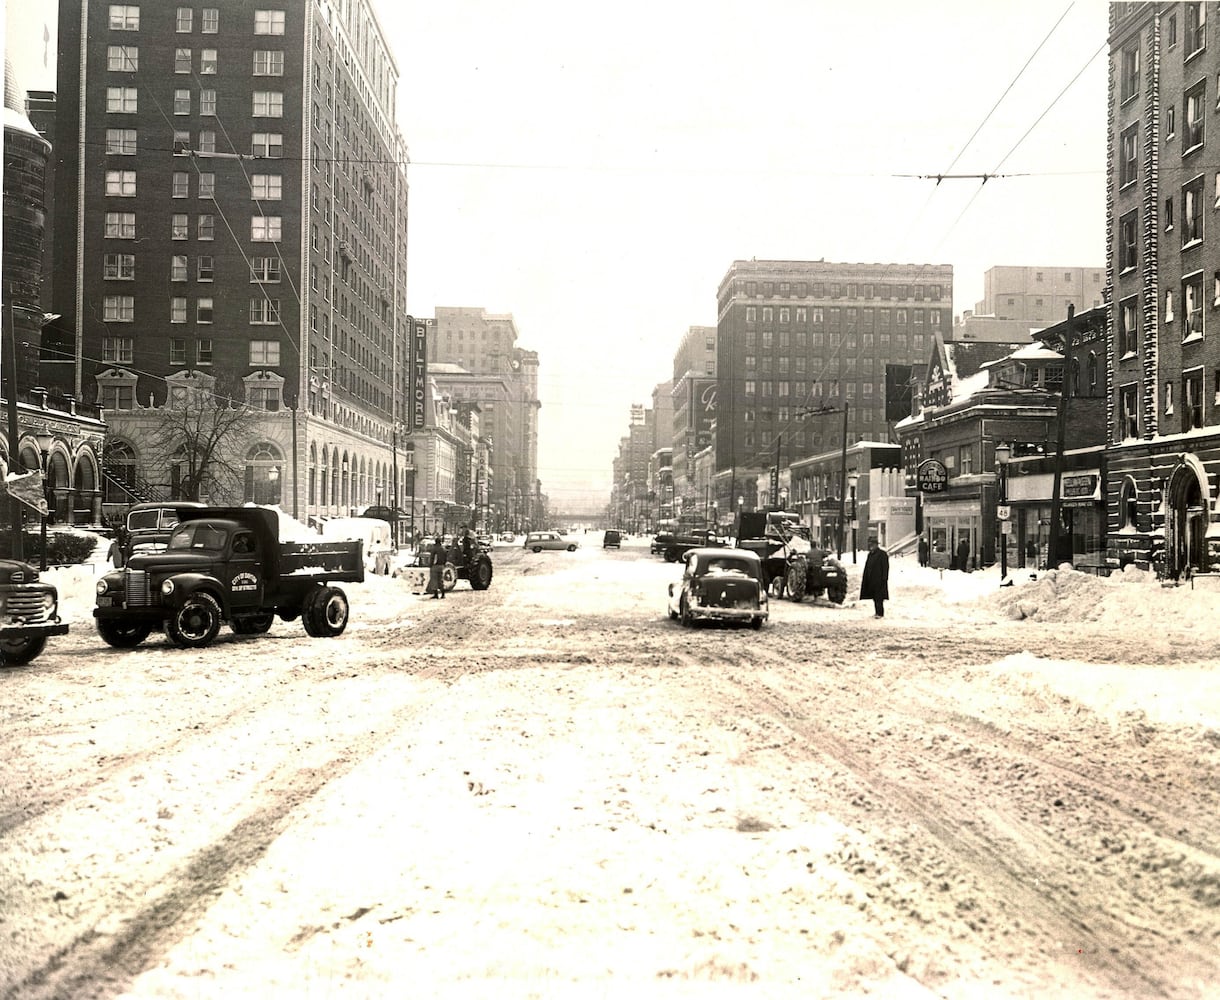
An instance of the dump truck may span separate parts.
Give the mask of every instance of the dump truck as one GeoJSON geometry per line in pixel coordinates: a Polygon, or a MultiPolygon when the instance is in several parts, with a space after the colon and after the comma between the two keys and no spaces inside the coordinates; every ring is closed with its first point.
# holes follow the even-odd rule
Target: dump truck
{"type": "Polygon", "coordinates": [[[123,568],[106,574],[98,580],[94,620],[99,635],[109,645],[120,648],[134,647],[160,627],[174,644],[184,649],[209,646],[226,622],[237,635],[265,634],[277,616],[285,622],[300,618],[308,636],[336,637],[346,629],[350,610],[346,594],[335,583],[363,581],[365,572],[361,541],[302,541],[281,539],[278,513],[261,507],[204,507],[182,510],[162,553],[134,554],[123,568]]]}

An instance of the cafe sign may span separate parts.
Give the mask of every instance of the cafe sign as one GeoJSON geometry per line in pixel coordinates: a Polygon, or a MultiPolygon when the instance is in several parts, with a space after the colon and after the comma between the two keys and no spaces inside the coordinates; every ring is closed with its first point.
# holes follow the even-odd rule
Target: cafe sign
{"type": "Polygon", "coordinates": [[[919,463],[917,474],[917,488],[924,493],[939,493],[944,492],[947,486],[947,471],[943,463],[934,459],[929,459],[919,463]]]}

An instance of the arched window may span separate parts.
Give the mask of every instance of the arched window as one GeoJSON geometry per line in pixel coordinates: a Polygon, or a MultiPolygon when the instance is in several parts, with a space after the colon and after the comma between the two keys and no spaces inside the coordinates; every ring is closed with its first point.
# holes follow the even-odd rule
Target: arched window
{"type": "Polygon", "coordinates": [[[1134,530],[1138,527],[1137,517],[1138,509],[1137,489],[1134,479],[1128,476],[1124,478],[1120,490],[1119,515],[1119,530],[1127,529],[1134,530]]]}
{"type": "Polygon", "coordinates": [[[308,478],[307,497],[306,502],[307,506],[314,506],[317,502],[317,486],[318,460],[316,444],[311,443],[310,448],[308,467],[308,478]]]}
{"type": "Polygon", "coordinates": [[[280,503],[283,457],[278,448],[267,442],[261,442],[250,449],[246,456],[244,475],[244,501],[258,504],[271,505],[280,503]]]}

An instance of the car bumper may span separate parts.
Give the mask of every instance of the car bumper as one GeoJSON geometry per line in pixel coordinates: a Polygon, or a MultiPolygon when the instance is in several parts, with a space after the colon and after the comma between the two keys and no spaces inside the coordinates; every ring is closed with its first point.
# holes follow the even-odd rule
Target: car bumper
{"type": "Polygon", "coordinates": [[[688,613],[689,618],[693,620],[701,620],[735,622],[748,623],[760,618],[765,621],[768,616],[767,610],[758,608],[729,608],[710,606],[690,606],[688,613]]]}
{"type": "Polygon", "coordinates": [[[67,634],[69,630],[68,624],[59,622],[47,622],[43,623],[31,623],[11,625],[4,625],[0,632],[0,638],[18,640],[23,639],[67,634]]]}

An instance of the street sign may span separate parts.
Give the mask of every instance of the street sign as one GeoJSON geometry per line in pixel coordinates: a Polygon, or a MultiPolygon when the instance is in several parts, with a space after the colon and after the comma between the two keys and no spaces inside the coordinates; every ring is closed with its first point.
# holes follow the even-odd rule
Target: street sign
{"type": "Polygon", "coordinates": [[[1005,520],[1001,522],[1001,533],[1004,535],[1010,535],[1012,532],[1012,525],[1010,521],[1005,520]]]}
{"type": "Polygon", "coordinates": [[[1007,505],[998,505],[996,509],[996,516],[999,521],[1008,521],[1010,517],[1010,507],[1007,505]]]}

